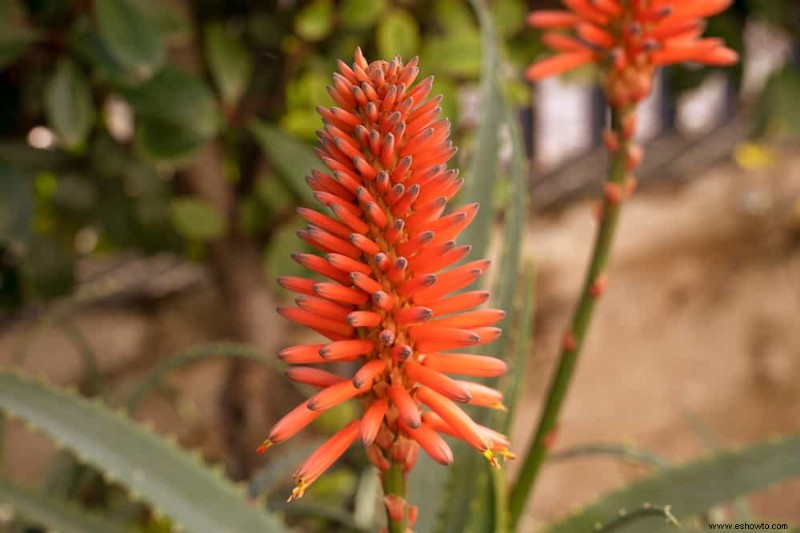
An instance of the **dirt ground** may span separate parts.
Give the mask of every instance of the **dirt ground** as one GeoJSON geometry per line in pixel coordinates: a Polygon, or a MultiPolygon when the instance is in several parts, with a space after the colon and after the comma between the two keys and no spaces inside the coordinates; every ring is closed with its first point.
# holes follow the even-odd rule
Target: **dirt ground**
{"type": "MultiPolygon", "coordinates": [[[[609,274],[609,288],[598,309],[563,415],[557,448],[597,442],[635,443],[677,461],[699,456],[710,443],[703,433],[713,435],[718,446],[731,447],[800,429],[797,413],[800,408],[800,330],[796,327],[800,309],[800,243],[796,203],[800,189],[800,159],[785,154],[773,168],[748,173],[727,162],[688,184],[652,188],[640,194],[626,206],[609,274]]],[[[530,438],[563,332],[578,289],[594,230],[592,206],[586,203],[534,221],[526,242],[539,267],[539,306],[535,352],[528,369],[527,405],[516,424],[513,441],[521,448],[530,438]]],[[[546,466],[522,530],[554,519],[607,490],[620,487],[643,473],[641,467],[606,458],[587,458],[546,466]]],[[[780,486],[751,500],[755,514],[777,522],[800,523],[800,482],[780,486]]]]}
{"type": "MultiPolygon", "coordinates": [[[[796,326],[800,310],[800,224],[795,202],[800,195],[800,157],[782,154],[773,168],[748,173],[727,162],[687,183],[651,187],[640,193],[626,206],[610,271],[610,286],[598,309],[563,416],[557,448],[596,442],[633,442],[677,461],[701,455],[706,445],[697,426],[714,435],[720,446],[733,446],[800,429],[800,329],[796,326]]],[[[192,344],[229,336],[219,319],[223,308],[208,284],[201,284],[155,302],[85,309],[72,318],[97,355],[117,397],[154,362],[192,344]]],[[[563,327],[570,315],[595,228],[590,203],[580,203],[560,212],[534,218],[525,243],[539,270],[535,349],[527,373],[526,397],[513,433],[515,447],[522,451],[532,432],[563,327]]],[[[220,460],[221,446],[215,424],[222,373],[220,363],[207,363],[180,372],[172,382],[181,400],[176,411],[156,397],[147,401],[141,415],[162,431],[176,433],[188,447],[200,447],[211,460],[220,460]]],[[[566,513],[572,507],[644,474],[642,467],[606,458],[586,458],[546,466],[521,531],[529,531],[566,513]]],[[[72,342],[58,328],[42,331],[31,344],[26,368],[62,384],[71,383],[81,374],[80,359],[72,342]]],[[[7,441],[6,469],[18,478],[33,480],[52,451],[46,439],[14,425],[7,441]]],[[[769,520],[800,523],[800,481],[751,499],[757,515],[769,520]]],[[[23,330],[22,325],[0,330],[0,364],[7,364],[23,330]]]]}

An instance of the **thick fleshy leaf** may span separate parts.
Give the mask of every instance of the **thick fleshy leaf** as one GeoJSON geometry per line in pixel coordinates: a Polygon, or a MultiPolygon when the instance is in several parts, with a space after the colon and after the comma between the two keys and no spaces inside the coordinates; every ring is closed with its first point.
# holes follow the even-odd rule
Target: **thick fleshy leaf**
{"type": "Polygon", "coordinates": [[[146,502],[190,531],[201,533],[217,533],[221,531],[268,531],[278,533],[286,530],[279,521],[248,503],[230,482],[215,474],[192,457],[126,418],[111,411],[102,404],[10,372],[1,372],[0,377],[0,409],[9,415],[23,419],[78,455],[81,460],[94,466],[146,502]]]}
{"type": "MultiPolygon", "coordinates": [[[[461,199],[465,203],[481,201],[482,207],[473,223],[462,234],[462,242],[471,243],[474,257],[482,257],[486,255],[490,235],[493,229],[494,217],[491,199],[493,195],[498,164],[499,129],[503,119],[503,102],[496,74],[500,57],[497,39],[489,11],[483,0],[473,0],[472,4],[477,14],[480,25],[482,43],[481,114],[476,147],[468,175],[465,179],[465,191],[461,199]]],[[[460,444],[455,452],[461,458],[454,465],[448,480],[449,495],[444,499],[443,512],[438,531],[442,533],[463,533],[471,523],[495,522],[491,516],[485,522],[480,515],[488,510],[484,506],[477,517],[472,511],[476,509],[473,504],[481,486],[486,487],[490,468],[483,457],[467,451],[465,446],[460,444]]],[[[473,417],[480,423],[485,423],[491,415],[481,411],[473,417]]]]}
{"type": "Polygon", "coordinates": [[[165,59],[165,55],[159,32],[156,26],[150,22],[134,4],[128,0],[102,0],[94,3],[95,14],[100,35],[112,56],[132,74],[139,79],[147,79],[153,75],[163,63],[165,59]]]}
{"type": "Polygon", "coordinates": [[[91,91],[88,82],[76,65],[69,58],[62,58],[59,62],[48,83],[45,92],[45,108],[49,124],[57,134],[61,142],[69,148],[73,148],[83,143],[91,128],[94,116],[91,91]]]}
{"type": "MultiPolygon", "coordinates": [[[[679,521],[700,514],[717,505],[731,501],[738,497],[800,476],[800,433],[788,437],[755,444],[738,451],[729,451],[710,456],[681,466],[662,470],[655,475],[630,485],[586,507],[549,528],[546,533],[570,533],[576,531],[592,531],[597,523],[608,523],[617,518],[621,509],[629,511],[647,506],[671,506],[672,513],[679,521]]],[[[662,517],[642,518],[637,521],[615,527],[615,531],[630,533],[641,531],[652,533],[666,533],[674,530],[674,525],[665,522],[662,517]]]]}
{"type": "Polygon", "coordinates": [[[30,521],[34,523],[62,533],[132,533],[133,529],[116,523],[100,515],[85,510],[69,502],[51,497],[37,490],[24,487],[6,479],[0,477],[0,504],[6,504],[30,521]]]}
{"type": "Polygon", "coordinates": [[[490,16],[482,0],[473,0],[472,4],[478,14],[481,28],[482,56],[479,127],[476,136],[476,150],[472,155],[461,199],[465,203],[480,201],[482,208],[471,225],[466,229],[461,238],[472,245],[472,253],[477,257],[485,257],[494,221],[494,213],[491,200],[494,194],[497,173],[499,145],[499,132],[503,117],[503,101],[496,74],[500,56],[498,45],[490,16]]]}

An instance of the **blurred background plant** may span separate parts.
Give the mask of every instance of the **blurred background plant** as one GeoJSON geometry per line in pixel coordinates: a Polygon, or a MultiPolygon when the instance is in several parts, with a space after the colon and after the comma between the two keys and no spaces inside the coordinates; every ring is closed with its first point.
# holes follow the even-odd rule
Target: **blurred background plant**
{"type": "MultiPolygon", "coordinates": [[[[275,317],[274,305],[285,297],[270,280],[298,269],[289,257],[299,223],[293,209],[315,202],[304,179],[316,164],[312,142],[321,123],[314,107],[331,104],[326,89],[337,59],[350,58],[357,45],[371,58],[420,55],[421,76],[435,74],[434,94],[443,93],[442,112],[451,119],[468,183],[460,201],[482,200],[484,208],[465,242],[475,243],[475,257],[490,247],[492,231],[504,231],[493,253],[502,258],[495,305],[516,310],[505,322],[513,340],[494,349],[499,353],[527,357],[533,288],[519,261],[528,187],[538,210],[560,203],[584,190],[563,176],[584,174],[571,165],[530,176],[525,168],[538,136],[532,126],[531,93],[519,74],[542,50],[537,34],[524,26],[528,9],[556,6],[558,2],[509,0],[470,3],[453,0],[170,1],[138,0],[3,0],[0,4],[0,292],[0,328],[17,332],[0,362],[24,364],[43,329],[57,325],[81,356],[85,368],[73,379],[50,379],[79,382],[81,393],[133,410],[150,390],[161,389],[167,373],[190,363],[223,358],[212,372],[225,375],[216,393],[214,458],[230,479],[250,482],[250,496],[274,493],[304,454],[294,450],[263,468],[252,453],[264,429],[303,394],[285,382],[272,358],[294,333],[275,317]],[[213,285],[223,308],[205,341],[229,337],[246,344],[203,345],[181,352],[199,339],[176,344],[178,354],[134,368],[143,379],[133,384],[105,370],[101,358],[71,318],[77,310],[122,300],[155,313],[153,302],[180,287],[191,292],[198,277],[213,285]]],[[[177,451],[94,405],[75,401],[75,410],[54,417],[56,406],[74,403],[57,392],[4,372],[0,407],[37,425],[79,456],[62,453],[37,483],[47,491],[28,495],[2,477],[0,496],[32,521],[0,513],[0,520],[21,532],[36,522],[65,531],[110,531],[127,522],[150,531],[170,531],[172,518],[194,531],[221,531],[234,512],[217,511],[236,499],[228,483],[202,474],[177,451]],[[185,496],[146,485],[153,471],[163,467],[155,486],[208,486],[199,501],[221,502],[189,523],[185,496]],[[86,439],[94,430],[83,422],[94,419],[105,434],[130,437],[125,456],[86,439]],[[65,500],[110,513],[115,524],[94,523],[65,500]]],[[[798,6],[791,0],[744,0],[711,22],[710,31],[741,50],[747,25],[756,21],[783,35],[793,57],[745,99],[745,134],[732,149],[741,166],[759,168],[775,159],[764,139],[792,144],[799,133],[798,6]]],[[[363,459],[353,456],[348,465],[318,482],[318,500],[285,506],[273,500],[271,506],[308,530],[369,530],[380,516],[374,501],[379,490],[363,459]]],[[[430,502],[421,513],[419,531],[461,531],[471,522],[476,531],[503,530],[487,522],[491,505],[472,505],[478,494],[494,485],[478,463],[467,461],[449,477],[429,464],[418,470],[435,474],[412,480],[419,500],[430,502]]],[[[672,103],[701,84],[714,70],[681,67],[671,70],[664,81],[672,103]]],[[[239,531],[281,530],[267,515],[242,511],[239,531]]],[[[43,368],[59,368],[61,354],[49,353],[43,368]]],[[[322,419],[316,430],[329,433],[337,421],[322,419]]],[[[728,84],[736,95],[742,79],[735,75],[728,84]]],[[[520,384],[505,383],[512,397],[520,384]]]]}

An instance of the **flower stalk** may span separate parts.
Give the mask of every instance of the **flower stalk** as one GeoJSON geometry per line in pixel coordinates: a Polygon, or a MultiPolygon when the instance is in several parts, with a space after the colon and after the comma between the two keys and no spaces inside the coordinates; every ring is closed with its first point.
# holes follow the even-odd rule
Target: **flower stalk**
{"type": "Polygon", "coordinates": [[[388,533],[406,533],[406,528],[408,523],[406,511],[406,487],[407,475],[404,469],[404,465],[399,462],[392,462],[388,470],[385,471],[382,476],[382,484],[385,497],[384,499],[387,511],[388,533]]]}
{"type": "Polygon", "coordinates": [[[720,38],[701,38],[705,27],[704,18],[721,12],[731,5],[731,0],[564,0],[565,11],[542,10],[530,13],[528,23],[545,31],[541,39],[555,54],[532,65],[525,71],[529,80],[535,81],[589,64],[599,67],[606,100],[610,109],[610,123],[603,140],[610,155],[607,179],[603,186],[604,197],[598,213],[599,224],[589,266],[573,318],[564,334],[556,371],[549,388],[541,417],[509,500],[511,529],[516,527],[543,463],[556,438],[560,413],[578,361],[597,301],[604,291],[607,281],[606,269],[623,202],[634,190],[636,181],[631,173],[640,163],[644,152],[633,143],[637,105],[650,94],[656,70],[662,66],[689,61],[715,66],[728,66],[739,60],[736,52],[726,47],[720,38]]]}
{"type": "Polygon", "coordinates": [[[542,465],[556,437],[558,419],[573,375],[596,304],[603,291],[607,279],[605,274],[616,229],[619,220],[624,197],[632,188],[634,182],[627,169],[632,143],[624,134],[624,124],[635,117],[635,106],[631,105],[621,109],[612,108],[610,134],[622,141],[611,147],[608,177],[604,188],[605,194],[599,214],[600,222],[597,231],[592,255],[579,300],[568,330],[564,334],[556,371],[547,393],[545,405],[532,442],[524,457],[521,470],[509,497],[510,519],[513,528],[518,522],[542,465]]]}

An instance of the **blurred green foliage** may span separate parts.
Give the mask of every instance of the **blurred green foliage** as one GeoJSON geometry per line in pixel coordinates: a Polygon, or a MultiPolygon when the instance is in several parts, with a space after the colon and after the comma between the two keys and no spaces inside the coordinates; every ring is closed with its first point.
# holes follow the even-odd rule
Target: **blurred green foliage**
{"type": "MultiPolygon", "coordinates": [[[[201,246],[227,234],[240,234],[260,243],[270,264],[276,260],[269,243],[294,230],[292,205],[313,201],[303,178],[316,163],[311,147],[321,123],[315,107],[332,103],[325,90],[337,59],[349,59],[357,45],[370,57],[421,56],[422,75],[436,74],[435,92],[444,94],[442,109],[458,129],[460,86],[477,83],[480,72],[481,46],[476,16],[466,3],[454,0],[370,0],[262,2],[114,0],[92,2],[5,0],[0,5],[0,95],[5,103],[0,114],[0,247],[3,251],[3,309],[12,310],[28,301],[64,296],[72,287],[75,260],[91,254],[131,250],[143,253],[171,250],[202,259],[201,246]],[[189,194],[184,177],[200,150],[214,143],[222,153],[224,177],[235,189],[232,218],[189,194]]],[[[522,68],[538,50],[531,32],[524,29],[525,3],[521,0],[496,0],[492,10],[508,56],[522,68]]],[[[524,83],[512,81],[515,94],[527,99],[524,83]]]]}

